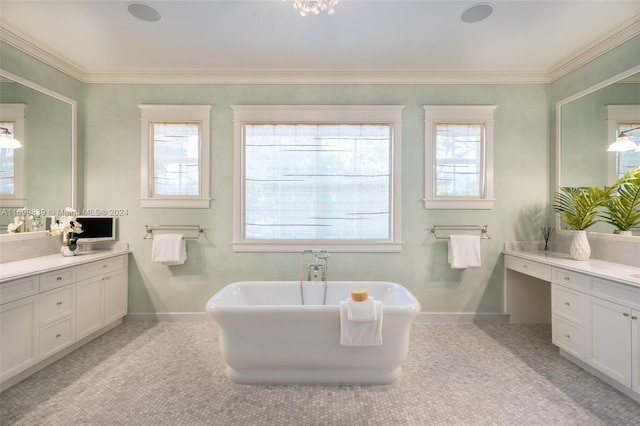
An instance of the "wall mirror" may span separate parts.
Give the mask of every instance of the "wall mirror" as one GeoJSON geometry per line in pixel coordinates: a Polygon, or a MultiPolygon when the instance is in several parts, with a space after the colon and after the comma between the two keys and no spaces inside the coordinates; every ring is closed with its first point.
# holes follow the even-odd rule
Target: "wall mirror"
{"type": "Polygon", "coordinates": [[[7,225],[14,221],[14,213],[20,213],[22,208],[27,212],[42,212],[42,223],[46,216],[56,215],[61,210],[67,207],[76,208],[76,134],[77,106],[76,101],[0,68],[0,105],[24,105],[24,115],[23,148],[20,154],[23,158],[24,200],[12,200],[11,195],[0,197],[0,241],[43,237],[47,235],[42,228],[33,232],[8,233],[7,225]]]}
{"type": "MultiPolygon", "coordinates": [[[[628,122],[640,123],[640,66],[635,67],[558,102],[556,106],[557,122],[557,172],[556,180],[558,187],[569,186],[596,186],[601,187],[615,182],[620,157],[616,153],[606,152],[608,146],[615,140],[616,132],[615,120],[611,119],[611,115],[619,111],[618,105],[622,105],[625,111],[631,111],[631,116],[624,119],[628,122]]],[[[625,239],[640,243],[640,229],[632,230],[633,236],[613,235],[613,226],[605,223],[598,223],[587,230],[592,237],[625,239]]],[[[636,168],[640,163],[640,153],[625,156],[628,165],[630,158],[636,168]]],[[[560,220],[557,214],[556,228],[560,231],[560,220]]]]}

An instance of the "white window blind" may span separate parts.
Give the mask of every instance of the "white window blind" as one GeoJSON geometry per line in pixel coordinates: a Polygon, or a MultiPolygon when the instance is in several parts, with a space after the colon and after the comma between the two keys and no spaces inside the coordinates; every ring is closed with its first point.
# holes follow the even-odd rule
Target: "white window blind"
{"type": "MultiPolygon", "coordinates": [[[[15,177],[16,179],[15,149],[0,148],[0,195],[5,196],[11,196],[15,195],[16,190],[15,177]]],[[[11,134],[15,134],[14,123],[5,121],[6,122],[0,122],[0,126],[8,129],[11,134]]]]}
{"type": "Polygon", "coordinates": [[[389,125],[285,124],[245,124],[245,193],[246,239],[302,239],[306,240],[323,239],[345,240],[390,239],[391,159],[390,155],[391,129],[389,125]]]}
{"type": "Polygon", "coordinates": [[[307,248],[320,248],[336,251],[400,251],[400,142],[401,106],[248,106],[234,106],[236,172],[234,176],[234,251],[297,251],[307,248]]]}
{"type": "Polygon", "coordinates": [[[484,123],[464,123],[460,124],[442,123],[436,123],[434,127],[436,132],[435,159],[435,197],[482,198],[484,189],[484,127],[484,123]]]}
{"type": "Polygon", "coordinates": [[[201,127],[200,123],[178,122],[152,122],[153,154],[153,184],[152,193],[157,196],[200,196],[199,168],[200,164],[200,141],[201,127]]]}
{"type": "MultiPolygon", "coordinates": [[[[619,152],[616,153],[616,179],[621,178],[624,174],[637,168],[640,164],[640,151],[633,151],[619,152]]],[[[640,127],[640,121],[638,122],[634,122],[618,123],[617,134],[631,128],[640,127]]],[[[640,129],[631,131],[626,134],[629,139],[638,145],[640,145],[640,129]]]]}
{"type": "Polygon", "coordinates": [[[25,129],[25,118],[26,104],[18,103],[0,103],[0,127],[7,128],[16,139],[21,143],[22,147],[14,150],[4,148],[0,148],[0,197],[3,207],[25,207],[27,202],[26,185],[26,175],[27,173],[25,161],[26,153],[28,146],[25,129]]]}

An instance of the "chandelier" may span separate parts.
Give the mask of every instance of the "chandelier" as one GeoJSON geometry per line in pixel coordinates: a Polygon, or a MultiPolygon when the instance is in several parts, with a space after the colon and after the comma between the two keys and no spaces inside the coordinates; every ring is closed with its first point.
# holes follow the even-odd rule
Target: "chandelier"
{"type": "Polygon", "coordinates": [[[293,7],[298,10],[303,17],[310,13],[317,15],[321,12],[325,11],[329,14],[335,13],[333,8],[338,2],[338,0],[293,0],[293,7]]]}

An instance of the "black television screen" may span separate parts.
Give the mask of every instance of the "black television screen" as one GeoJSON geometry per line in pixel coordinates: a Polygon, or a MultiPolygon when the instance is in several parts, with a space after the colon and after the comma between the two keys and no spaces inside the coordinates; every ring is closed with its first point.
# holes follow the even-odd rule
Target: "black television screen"
{"type": "Polygon", "coordinates": [[[83,232],[78,235],[78,243],[87,242],[85,243],[110,240],[115,240],[115,233],[116,217],[78,216],[77,220],[82,226],[83,232]]]}

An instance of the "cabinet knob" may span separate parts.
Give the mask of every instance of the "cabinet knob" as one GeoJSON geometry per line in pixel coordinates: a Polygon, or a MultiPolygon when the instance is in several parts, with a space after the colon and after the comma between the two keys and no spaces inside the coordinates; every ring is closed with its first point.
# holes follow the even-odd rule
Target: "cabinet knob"
{"type": "Polygon", "coordinates": [[[62,305],[62,303],[63,302],[59,301],[55,304],[58,306],[62,305]]]}
{"type": "Polygon", "coordinates": [[[56,338],[60,338],[63,336],[61,334],[57,334],[56,337],[56,338]]]}
{"type": "Polygon", "coordinates": [[[58,281],[61,281],[62,279],[63,278],[59,276],[55,279],[58,281]]]}
{"type": "Polygon", "coordinates": [[[625,317],[629,317],[630,315],[630,314],[625,312],[624,314],[623,312],[623,316],[625,317]]]}
{"type": "Polygon", "coordinates": [[[572,337],[568,334],[565,334],[565,338],[569,339],[572,337]]]}
{"type": "Polygon", "coordinates": [[[570,277],[566,276],[565,275],[564,280],[569,281],[570,281],[570,277]]]}
{"type": "Polygon", "coordinates": [[[570,303],[569,302],[565,302],[564,305],[569,306],[570,306],[570,303]]]}
{"type": "Polygon", "coordinates": [[[638,317],[634,315],[634,316],[631,317],[632,320],[637,320],[638,318],[638,317]]]}

